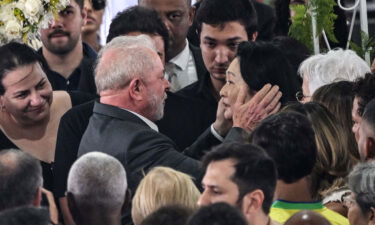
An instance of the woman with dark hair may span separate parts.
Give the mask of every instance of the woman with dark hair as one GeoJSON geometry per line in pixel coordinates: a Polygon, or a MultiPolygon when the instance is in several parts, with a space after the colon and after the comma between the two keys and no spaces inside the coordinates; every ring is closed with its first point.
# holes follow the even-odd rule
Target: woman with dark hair
{"type": "Polygon", "coordinates": [[[298,74],[298,69],[301,63],[310,56],[310,52],[309,50],[304,44],[297,40],[293,38],[286,36],[277,36],[272,39],[272,44],[273,44],[279,48],[285,55],[290,63],[291,66],[293,71],[298,78],[299,83],[299,87],[302,87],[302,79],[298,74]]]}
{"type": "Polygon", "coordinates": [[[0,149],[17,148],[28,153],[40,161],[43,169],[44,187],[52,191],[52,177],[51,164],[54,158],[57,132],[58,125],[61,117],[69,108],[92,98],[86,94],[72,93],[68,93],[64,91],[53,91],[46,75],[41,66],[39,55],[31,48],[23,44],[12,42],[0,47],[0,135],[0,149]]]}
{"type": "Polygon", "coordinates": [[[281,100],[281,104],[284,104],[290,101],[296,101],[295,95],[298,90],[298,83],[297,78],[293,72],[284,54],[276,47],[270,43],[258,41],[260,42],[242,42],[238,48],[237,57],[232,62],[227,70],[225,86],[222,88],[220,93],[224,107],[224,117],[227,119],[232,119],[233,113],[236,101],[240,92],[245,90],[245,102],[247,102],[259,91],[267,84],[277,85],[282,94],[281,100]]]}

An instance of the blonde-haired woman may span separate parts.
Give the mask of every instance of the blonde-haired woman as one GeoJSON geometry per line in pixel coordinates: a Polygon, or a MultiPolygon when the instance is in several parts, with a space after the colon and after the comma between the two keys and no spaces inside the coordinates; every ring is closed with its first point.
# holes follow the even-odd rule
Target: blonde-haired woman
{"type": "Polygon", "coordinates": [[[136,191],[132,204],[132,218],[135,225],[139,225],[147,216],[162,206],[171,205],[181,205],[194,211],[197,207],[197,203],[200,193],[189,175],[167,167],[155,167],[142,179],[136,191]]]}
{"type": "Polygon", "coordinates": [[[328,208],[340,213],[346,217],[347,209],[343,207],[342,196],[346,194],[348,190],[345,180],[354,164],[355,160],[350,154],[348,141],[342,131],[343,129],[334,116],[328,109],[321,104],[316,102],[310,102],[303,104],[300,103],[287,106],[282,110],[287,111],[295,111],[303,114],[307,116],[311,123],[315,133],[315,138],[317,145],[317,157],[314,169],[310,176],[312,197],[318,200],[323,200],[323,204],[328,208]]]}

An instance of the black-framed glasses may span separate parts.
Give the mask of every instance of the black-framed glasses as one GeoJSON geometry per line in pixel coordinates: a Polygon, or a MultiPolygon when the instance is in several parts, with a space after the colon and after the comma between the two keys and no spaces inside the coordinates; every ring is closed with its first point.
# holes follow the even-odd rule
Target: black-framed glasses
{"type": "Polygon", "coordinates": [[[298,91],[295,96],[298,102],[299,101],[300,102],[304,100],[305,98],[310,97],[312,96],[305,96],[302,91],[298,91]]]}

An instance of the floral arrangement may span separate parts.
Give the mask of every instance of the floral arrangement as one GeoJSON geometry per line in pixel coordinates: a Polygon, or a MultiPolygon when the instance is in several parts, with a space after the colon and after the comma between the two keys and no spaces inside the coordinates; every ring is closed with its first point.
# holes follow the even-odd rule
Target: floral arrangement
{"type": "Polygon", "coordinates": [[[69,0],[0,0],[0,45],[7,43],[13,40],[17,40],[32,45],[34,41],[39,39],[39,29],[43,28],[47,28],[49,23],[53,18],[58,16],[59,11],[63,10],[69,3],[69,0]]]}

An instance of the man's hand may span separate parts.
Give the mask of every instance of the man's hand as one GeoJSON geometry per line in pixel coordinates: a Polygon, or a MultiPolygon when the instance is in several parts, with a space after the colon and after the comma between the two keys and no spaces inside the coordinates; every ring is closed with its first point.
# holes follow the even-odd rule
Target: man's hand
{"type": "Polygon", "coordinates": [[[255,128],[259,122],[268,116],[275,113],[279,111],[281,105],[280,101],[282,94],[279,90],[279,87],[276,85],[272,87],[270,84],[266,84],[265,86],[252,97],[250,101],[245,102],[246,96],[246,91],[243,87],[240,90],[233,108],[233,127],[240,127],[245,130],[249,132],[255,128]]]}
{"type": "Polygon", "coordinates": [[[221,98],[220,101],[218,103],[218,107],[217,112],[216,119],[213,125],[213,126],[215,130],[220,136],[225,137],[228,132],[232,126],[233,125],[232,120],[225,119],[224,114],[225,111],[225,107],[221,98]]]}
{"type": "Polygon", "coordinates": [[[43,188],[41,190],[43,195],[45,195],[47,199],[49,208],[50,218],[51,222],[53,222],[53,224],[58,224],[58,212],[54,199],[53,194],[49,191],[43,188]]]}

